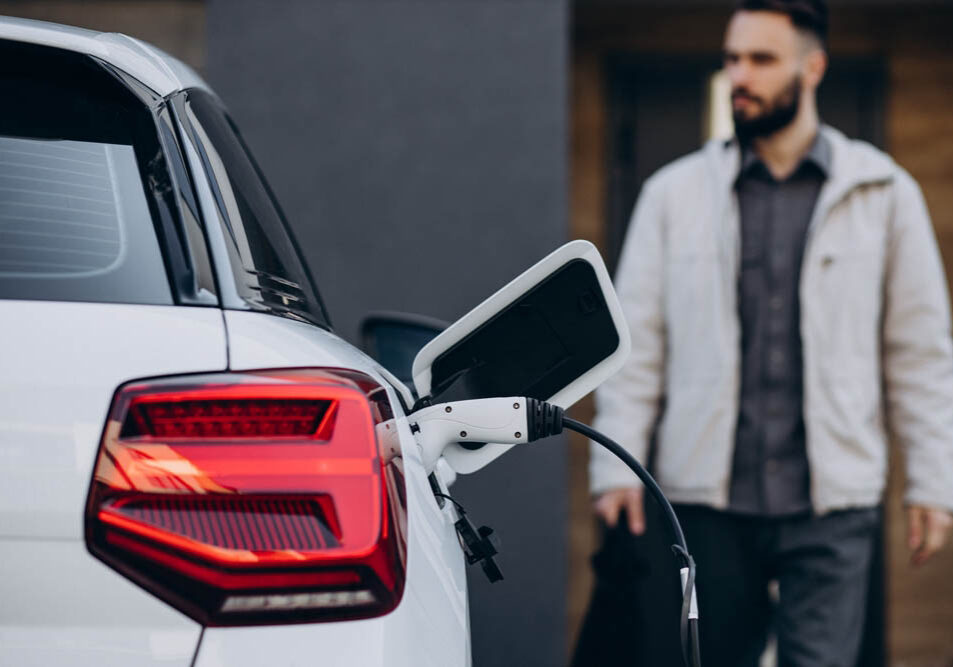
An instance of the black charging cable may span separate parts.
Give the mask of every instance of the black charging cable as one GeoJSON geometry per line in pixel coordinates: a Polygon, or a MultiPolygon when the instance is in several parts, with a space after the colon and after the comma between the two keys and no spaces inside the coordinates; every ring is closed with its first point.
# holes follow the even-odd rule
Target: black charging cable
{"type": "Polygon", "coordinates": [[[694,561],[689,552],[682,529],[674,510],[654,479],[636,459],[618,443],[587,425],[565,416],[562,408],[531,398],[527,398],[527,416],[529,441],[560,433],[564,429],[574,431],[600,444],[625,463],[638,477],[663,509],[672,530],[675,543],[672,548],[680,564],[680,573],[682,577],[683,597],[680,626],[682,654],[686,667],[701,667],[697,613],[693,599],[696,569],[694,561]]]}

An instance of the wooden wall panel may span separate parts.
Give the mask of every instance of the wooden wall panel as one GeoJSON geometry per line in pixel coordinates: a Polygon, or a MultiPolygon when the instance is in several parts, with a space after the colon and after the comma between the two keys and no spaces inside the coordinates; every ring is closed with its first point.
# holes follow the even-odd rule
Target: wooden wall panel
{"type": "MultiPolygon", "coordinates": [[[[890,95],[888,107],[888,140],[893,157],[912,174],[924,191],[945,262],[948,280],[953,276],[953,105],[953,49],[929,52],[903,47],[890,58],[890,95]]],[[[893,664],[909,667],[950,667],[953,663],[953,549],[949,547],[924,567],[914,570],[909,564],[902,496],[902,458],[894,451],[887,511],[888,608],[889,648],[893,664]]]]}

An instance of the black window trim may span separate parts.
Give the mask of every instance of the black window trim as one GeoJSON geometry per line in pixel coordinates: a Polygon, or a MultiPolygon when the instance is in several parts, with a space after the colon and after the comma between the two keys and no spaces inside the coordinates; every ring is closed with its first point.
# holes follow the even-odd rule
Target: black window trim
{"type": "Polygon", "coordinates": [[[207,227],[195,189],[194,178],[184,157],[181,146],[182,141],[172,106],[164,99],[154,111],[157,124],[162,124],[166,130],[158,133],[163,144],[179,209],[180,231],[180,241],[187,250],[187,256],[190,260],[190,280],[188,284],[188,294],[182,297],[190,305],[206,305],[221,306],[221,287],[209,241],[207,227]],[[215,303],[209,303],[198,294],[198,264],[211,276],[214,287],[215,303]],[[198,228],[193,230],[194,244],[190,239],[189,233],[183,228],[188,223],[184,220],[183,212],[186,208],[190,210],[198,228]],[[179,182],[180,177],[185,182],[179,182]]]}
{"type": "Polygon", "coordinates": [[[193,182],[179,183],[171,161],[178,161],[177,167],[188,179],[191,175],[178,145],[169,145],[179,140],[173,124],[162,117],[168,107],[167,103],[157,92],[126,72],[94,56],[87,56],[138,97],[147,108],[152,118],[160,153],[148,162],[152,173],[144,184],[148,195],[149,205],[154,217],[156,232],[174,303],[178,305],[205,307],[221,307],[218,279],[213,264],[209,267],[215,283],[214,301],[201,296],[198,289],[195,266],[200,262],[214,262],[209,247],[207,233],[200,212],[198,219],[205,246],[196,249],[189,241],[182,214],[183,207],[189,206],[189,202],[182,200],[185,194],[195,198],[193,182]],[[164,123],[171,137],[162,132],[164,123]]]}
{"type": "Polygon", "coordinates": [[[312,292],[327,324],[326,329],[332,330],[331,319],[317,286],[310,268],[302,251],[299,243],[280,203],[259,165],[253,153],[247,145],[242,134],[230,116],[226,114],[226,118],[242,146],[272,203],[285,230],[294,251],[300,263],[312,292]]]}
{"type": "MultiPolygon", "coordinates": [[[[231,118],[226,112],[226,117],[273,205],[283,229],[300,264],[323,319],[319,319],[309,311],[290,307],[283,307],[273,302],[266,303],[258,302],[252,303],[240,297],[235,299],[222,298],[222,308],[234,310],[261,310],[277,316],[308,323],[329,331],[334,331],[329,315],[297,239],[275,195],[252,153],[231,118]]],[[[203,143],[185,109],[189,94],[196,88],[188,88],[176,92],[167,97],[180,131],[184,133],[198,155],[206,174],[213,174],[203,143]]],[[[231,267],[232,261],[223,250],[214,243],[209,243],[209,249],[216,267],[231,267]]],[[[234,272],[230,271],[218,271],[219,281],[234,280],[234,272]]],[[[203,89],[204,93],[211,95],[224,110],[224,103],[211,91],[203,89]]],[[[219,193],[212,188],[212,197],[219,198],[219,193]]],[[[206,219],[206,227],[217,223],[206,219]]],[[[225,219],[225,226],[230,226],[231,222],[225,219]]],[[[211,181],[215,178],[210,175],[206,178],[211,181]]]]}

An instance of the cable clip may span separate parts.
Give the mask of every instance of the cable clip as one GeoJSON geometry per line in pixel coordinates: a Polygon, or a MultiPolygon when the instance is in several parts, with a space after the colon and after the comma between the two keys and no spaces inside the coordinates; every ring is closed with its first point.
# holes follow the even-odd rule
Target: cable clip
{"type": "Polygon", "coordinates": [[[484,573],[491,583],[495,583],[504,579],[502,572],[494,558],[499,553],[500,541],[493,529],[485,525],[477,529],[467,516],[466,512],[460,503],[448,495],[441,493],[434,493],[439,497],[445,498],[453,502],[458,511],[459,518],[454,525],[468,564],[472,565],[479,562],[484,573]]]}
{"type": "MultiPolygon", "coordinates": [[[[688,616],[689,619],[698,619],[699,615],[697,603],[696,589],[693,582],[692,586],[689,611],[688,616]]],[[[686,592],[686,588],[688,584],[689,571],[689,567],[682,567],[680,571],[683,594],[686,592]]]]}

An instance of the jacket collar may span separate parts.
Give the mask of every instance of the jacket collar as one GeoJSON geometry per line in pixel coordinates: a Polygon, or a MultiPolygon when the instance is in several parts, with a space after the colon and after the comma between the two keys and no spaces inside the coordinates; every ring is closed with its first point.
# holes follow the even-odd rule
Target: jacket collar
{"type": "MultiPolygon", "coordinates": [[[[823,199],[830,199],[833,204],[854,189],[861,186],[892,181],[897,169],[895,163],[885,154],[866,143],[850,140],[839,131],[824,124],[820,130],[830,147],[830,167],[823,199]]],[[[741,165],[741,149],[736,139],[726,140],[713,140],[707,143],[703,150],[714,179],[724,197],[729,197],[741,165]]]]}
{"type": "MultiPolygon", "coordinates": [[[[829,211],[855,189],[864,185],[891,182],[896,175],[898,167],[886,154],[863,142],[849,140],[840,132],[828,126],[822,126],[821,132],[828,141],[831,151],[830,170],[820,193],[810,226],[815,227],[819,221],[827,218],[829,211]]],[[[734,196],[734,184],[741,165],[741,151],[737,141],[712,140],[702,149],[711,182],[716,184],[715,212],[720,224],[720,236],[724,251],[737,262],[740,255],[740,226],[737,200],[734,196]]]]}

